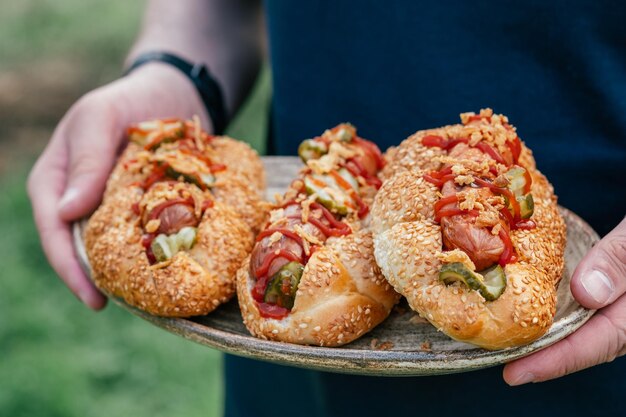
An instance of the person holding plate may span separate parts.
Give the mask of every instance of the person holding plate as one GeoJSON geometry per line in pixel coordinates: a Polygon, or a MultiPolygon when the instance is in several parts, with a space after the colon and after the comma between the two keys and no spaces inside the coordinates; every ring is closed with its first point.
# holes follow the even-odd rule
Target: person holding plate
{"type": "Polygon", "coordinates": [[[67,112],[30,175],[28,186],[44,250],[55,271],[88,307],[101,309],[106,301],[83,274],[73,251],[69,224],[96,208],[127,125],[149,118],[201,115],[203,125],[219,131],[225,121],[216,114],[215,83],[222,90],[226,114],[233,116],[250,89],[263,61],[266,31],[273,79],[270,148],[271,153],[294,155],[299,139],[315,135],[321,127],[349,120],[382,148],[394,145],[418,128],[443,125],[462,111],[489,106],[515,120],[545,175],[553,182],[561,204],[585,218],[603,237],[576,269],[570,286],[575,297],[586,308],[599,310],[583,327],[555,345],[504,366],[464,374],[404,379],[341,375],[273,365],[226,355],[226,416],[298,415],[311,416],[437,413],[443,415],[475,415],[496,411],[510,415],[579,414],[624,415],[625,360],[616,358],[626,353],[626,239],[626,196],[620,184],[626,173],[626,56],[623,33],[626,4],[609,0],[595,2],[571,1],[504,3],[495,1],[430,3],[403,1],[379,2],[266,0],[262,8],[258,1],[231,0],[172,2],[153,0],[148,3],[143,31],[129,56],[128,67],[134,67],[125,77],[85,95],[67,112]],[[205,64],[210,76],[202,72],[199,64],[205,64]]]}

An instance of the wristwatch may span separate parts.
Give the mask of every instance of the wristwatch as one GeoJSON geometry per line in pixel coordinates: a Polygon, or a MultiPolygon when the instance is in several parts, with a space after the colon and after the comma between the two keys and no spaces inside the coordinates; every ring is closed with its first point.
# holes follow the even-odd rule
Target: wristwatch
{"type": "Polygon", "coordinates": [[[227,118],[221,89],[217,81],[213,78],[205,65],[198,63],[194,64],[180,57],[170,53],[157,51],[140,54],[130,66],[124,71],[124,75],[127,75],[137,68],[149,62],[161,62],[166,63],[178,69],[190,79],[198,92],[213,123],[214,133],[218,135],[223,134],[227,124],[227,118]]]}

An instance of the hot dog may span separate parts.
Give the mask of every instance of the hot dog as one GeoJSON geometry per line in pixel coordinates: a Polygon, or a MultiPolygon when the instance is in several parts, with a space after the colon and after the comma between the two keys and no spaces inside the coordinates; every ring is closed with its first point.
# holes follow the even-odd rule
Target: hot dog
{"type": "Polygon", "coordinates": [[[385,181],[372,206],[372,228],[374,232],[375,255],[383,273],[397,291],[404,295],[412,308],[452,338],[490,349],[500,349],[529,343],[544,334],[551,325],[555,313],[556,289],[564,266],[565,224],[559,213],[552,186],[536,168],[532,153],[521,141],[506,117],[485,109],[478,113],[461,114],[462,124],[417,132],[388,153],[390,160],[382,175],[385,181]]]}
{"type": "Polygon", "coordinates": [[[264,186],[264,173],[259,157],[247,145],[226,137],[213,137],[202,131],[197,120],[189,121],[171,119],[143,122],[128,129],[129,143],[110,176],[101,205],[89,220],[85,230],[85,244],[95,284],[106,292],[154,315],[176,317],[182,317],[206,314],[231,298],[235,291],[234,278],[239,265],[252,248],[254,233],[265,220],[266,206],[261,199],[264,186]]]}
{"type": "Polygon", "coordinates": [[[251,333],[262,338],[294,343],[327,346],[338,346],[350,342],[370,330],[387,317],[399,297],[385,280],[374,260],[371,234],[366,227],[373,197],[381,183],[377,175],[384,163],[379,150],[374,144],[357,136],[355,128],[348,124],[341,124],[316,138],[307,140],[300,145],[299,153],[306,166],[270,212],[270,219],[257,238],[254,248],[239,271],[237,279],[237,292],[244,322],[251,333]]]}

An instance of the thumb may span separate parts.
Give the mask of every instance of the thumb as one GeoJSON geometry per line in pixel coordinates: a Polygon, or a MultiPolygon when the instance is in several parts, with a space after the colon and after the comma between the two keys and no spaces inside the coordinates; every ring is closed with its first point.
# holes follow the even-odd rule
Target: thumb
{"type": "Polygon", "coordinates": [[[114,163],[119,145],[122,140],[122,134],[114,115],[103,113],[100,108],[94,112],[94,103],[89,102],[85,104],[78,103],[79,109],[69,120],[62,133],[66,138],[65,142],[68,147],[68,176],[65,190],[58,206],[59,214],[62,220],[67,221],[75,220],[88,214],[96,208],[100,202],[108,176],[114,163]]]}
{"type": "Polygon", "coordinates": [[[571,283],[571,291],[578,302],[585,307],[592,309],[599,309],[611,304],[626,292],[626,219],[625,219],[590,250],[575,270],[571,283]]]}

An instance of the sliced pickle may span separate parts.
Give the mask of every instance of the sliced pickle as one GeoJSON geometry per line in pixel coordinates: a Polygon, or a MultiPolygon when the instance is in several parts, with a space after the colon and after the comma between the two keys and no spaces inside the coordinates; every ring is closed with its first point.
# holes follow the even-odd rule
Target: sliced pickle
{"type": "Polygon", "coordinates": [[[344,142],[348,142],[352,141],[352,139],[355,133],[355,129],[352,125],[348,123],[345,123],[339,126],[342,126],[337,130],[336,134],[336,138],[340,141],[344,142]]]}
{"type": "Polygon", "coordinates": [[[190,173],[185,173],[168,166],[166,170],[166,175],[171,178],[178,179],[182,177],[184,181],[195,185],[202,189],[210,188],[215,185],[215,178],[213,174],[209,173],[203,173],[199,175],[194,174],[190,173]]]}
{"type": "Polygon", "coordinates": [[[303,141],[300,145],[298,149],[298,154],[304,163],[311,159],[317,159],[324,155],[328,152],[328,146],[323,142],[312,139],[308,139],[303,141]]]}
{"type": "Polygon", "coordinates": [[[184,227],[174,235],[170,235],[169,238],[176,246],[176,251],[184,250],[188,250],[192,248],[196,241],[197,229],[194,227],[186,226],[188,227],[184,227]]]}
{"type": "Polygon", "coordinates": [[[153,254],[155,258],[158,262],[162,262],[172,258],[171,257],[174,255],[170,246],[168,238],[165,234],[160,234],[151,242],[151,249],[153,254]]]}
{"type": "Polygon", "coordinates": [[[184,136],[184,124],[182,121],[178,121],[167,123],[163,123],[158,120],[140,122],[137,126],[138,130],[133,131],[130,135],[129,140],[142,146],[150,144],[154,139],[160,135],[163,136],[156,142],[151,144],[149,150],[154,150],[164,143],[170,143],[176,141],[184,136]]]}
{"type": "Polygon", "coordinates": [[[479,273],[483,278],[483,282],[485,287],[485,291],[479,291],[484,298],[488,301],[495,301],[503,293],[506,287],[506,276],[503,268],[498,264],[479,272],[479,273]]]}
{"type": "Polygon", "coordinates": [[[480,272],[476,273],[467,268],[465,265],[459,262],[455,262],[442,265],[439,275],[439,279],[447,285],[457,282],[462,282],[470,289],[478,291],[486,301],[494,301],[502,294],[506,287],[506,276],[502,267],[497,264],[480,272]]]}
{"type": "Polygon", "coordinates": [[[517,202],[519,203],[520,211],[520,217],[523,219],[528,219],[533,215],[534,211],[534,202],[532,194],[529,193],[525,196],[516,197],[517,202]]]}
{"type": "Polygon", "coordinates": [[[305,176],[304,181],[305,189],[308,195],[316,194],[318,202],[331,211],[345,216],[348,212],[348,207],[346,203],[349,198],[339,187],[334,180],[334,179],[326,175],[318,175],[314,174],[305,176]],[[332,196],[326,189],[331,187],[335,191],[332,196]],[[317,184],[322,182],[324,186],[317,184]]]}
{"type": "Polygon", "coordinates": [[[509,185],[508,187],[512,193],[516,196],[522,196],[526,185],[526,175],[525,177],[526,170],[521,167],[515,166],[510,169],[504,174],[509,181],[509,185]]]}
{"type": "Polygon", "coordinates": [[[196,227],[185,227],[176,233],[170,235],[160,234],[151,242],[151,249],[153,254],[158,262],[162,262],[172,258],[177,253],[182,250],[188,250],[192,248],[196,241],[197,231],[196,227]]]}
{"type": "Polygon", "coordinates": [[[338,172],[341,177],[349,183],[354,190],[358,192],[359,188],[359,184],[356,178],[345,168],[341,168],[338,172]]]}
{"type": "Polygon", "coordinates": [[[298,286],[300,280],[303,272],[304,266],[298,262],[290,262],[281,267],[272,277],[268,283],[264,295],[264,302],[277,305],[284,308],[291,310],[293,307],[298,286]]]}

